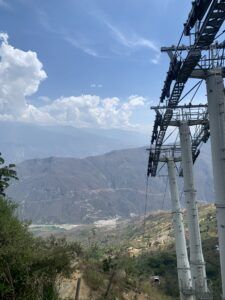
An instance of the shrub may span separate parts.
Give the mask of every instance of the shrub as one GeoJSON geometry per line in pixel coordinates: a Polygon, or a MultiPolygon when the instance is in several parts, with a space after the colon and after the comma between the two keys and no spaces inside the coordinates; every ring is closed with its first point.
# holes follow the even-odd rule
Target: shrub
{"type": "Polygon", "coordinates": [[[81,246],[77,243],[68,244],[65,239],[56,239],[52,237],[46,240],[39,238],[34,238],[28,230],[28,226],[17,219],[14,214],[15,205],[4,197],[0,195],[0,299],[35,300],[41,299],[52,300],[57,299],[57,293],[55,288],[55,284],[57,276],[69,276],[73,270],[71,267],[71,262],[77,255],[81,253],[81,246]]]}
{"type": "Polygon", "coordinates": [[[84,279],[89,287],[95,291],[101,289],[103,285],[104,279],[104,278],[101,273],[93,269],[89,269],[89,268],[85,270],[84,275],[84,279]]]}

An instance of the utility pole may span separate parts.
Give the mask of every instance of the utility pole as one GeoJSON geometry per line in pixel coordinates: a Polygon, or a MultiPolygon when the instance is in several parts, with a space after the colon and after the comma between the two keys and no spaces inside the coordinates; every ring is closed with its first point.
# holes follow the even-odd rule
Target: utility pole
{"type": "Polygon", "coordinates": [[[189,126],[187,121],[181,121],[179,128],[180,137],[180,141],[182,160],[182,165],[184,184],[184,191],[185,199],[187,210],[188,224],[189,234],[190,256],[190,261],[193,283],[196,294],[196,299],[209,299],[209,294],[207,284],[206,272],[205,267],[205,263],[202,251],[201,234],[200,236],[199,220],[195,186],[194,184],[193,163],[191,141],[191,136],[189,126]]]}
{"type": "Polygon", "coordinates": [[[176,252],[177,262],[178,278],[180,293],[180,300],[195,300],[190,267],[188,256],[185,236],[185,232],[183,218],[183,214],[181,210],[177,183],[176,172],[175,160],[180,162],[180,158],[175,158],[171,155],[167,155],[163,158],[159,160],[167,163],[170,189],[172,208],[173,220],[173,224],[175,239],[176,252]]]}

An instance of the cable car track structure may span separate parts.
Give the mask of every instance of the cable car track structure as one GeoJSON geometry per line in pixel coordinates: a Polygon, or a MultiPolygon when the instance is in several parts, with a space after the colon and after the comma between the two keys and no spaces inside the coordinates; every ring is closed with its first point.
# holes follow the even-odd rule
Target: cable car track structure
{"type": "MultiPolygon", "coordinates": [[[[224,52],[221,57],[213,59],[210,55],[212,49],[225,51],[225,43],[214,43],[217,35],[225,19],[225,0],[197,0],[192,3],[192,9],[185,24],[180,40],[177,46],[167,47],[160,48],[162,52],[168,52],[171,60],[160,98],[160,102],[157,108],[152,134],[148,165],[147,175],[154,177],[156,176],[160,155],[162,145],[163,145],[167,130],[173,116],[174,109],[176,109],[181,101],[181,97],[187,82],[191,77],[194,70],[210,68],[210,64],[220,60],[224,63],[224,52]],[[190,41],[194,34],[194,42],[188,46],[180,45],[183,36],[190,36],[190,41]],[[208,51],[210,57],[203,56],[203,51],[208,51]],[[187,52],[186,58],[182,58],[181,55],[184,51],[187,52]],[[195,29],[195,34],[190,33],[193,28],[195,29]],[[161,108],[163,103],[167,103],[162,110],[161,108]]],[[[202,143],[207,141],[210,135],[209,124],[204,124],[200,126],[199,133],[193,137],[192,142],[193,163],[196,160],[200,152],[199,148],[202,143]]]]}

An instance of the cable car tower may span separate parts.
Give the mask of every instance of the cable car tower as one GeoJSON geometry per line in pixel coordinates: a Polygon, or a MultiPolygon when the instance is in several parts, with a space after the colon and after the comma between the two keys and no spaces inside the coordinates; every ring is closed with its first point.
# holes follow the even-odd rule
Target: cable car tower
{"type": "Polygon", "coordinates": [[[181,151],[179,146],[175,145],[168,145],[162,146],[161,152],[160,156],[159,161],[167,165],[169,181],[171,199],[172,209],[173,222],[173,226],[175,237],[175,245],[177,257],[177,266],[178,280],[180,292],[180,300],[195,300],[195,292],[193,288],[193,284],[187,250],[185,235],[185,231],[183,219],[183,214],[181,208],[177,180],[176,171],[177,165],[181,160],[181,151]]]}
{"type": "MultiPolygon", "coordinates": [[[[189,120],[183,121],[179,120],[179,127],[181,147],[182,165],[182,169],[180,173],[184,176],[184,184],[187,189],[185,193],[187,209],[189,216],[189,230],[190,240],[194,239],[193,248],[196,243],[200,246],[195,254],[195,262],[192,269],[193,286],[196,292],[196,299],[208,299],[206,281],[204,278],[204,261],[198,260],[202,251],[199,230],[199,226],[195,226],[198,219],[198,214],[196,204],[196,192],[194,187],[193,172],[193,164],[200,153],[201,144],[206,142],[211,135],[212,159],[213,163],[214,183],[216,199],[218,230],[223,294],[222,299],[225,300],[225,100],[223,79],[225,75],[225,42],[221,39],[222,35],[225,31],[220,32],[225,19],[225,0],[195,0],[192,4],[192,8],[184,27],[182,34],[177,46],[165,47],[161,48],[161,52],[167,52],[170,58],[170,64],[160,98],[160,102],[158,106],[154,108],[156,114],[151,141],[151,146],[149,155],[148,172],[148,176],[156,176],[163,145],[167,139],[166,136],[168,127],[171,126],[175,110],[183,107],[180,103],[193,89],[197,92],[203,80],[205,80],[207,89],[208,108],[205,115],[206,119],[210,121],[198,125],[198,130],[193,135],[189,129],[192,112],[189,120]],[[182,97],[188,81],[194,78],[200,80],[191,90],[182,97]],[[199,281],[196,277],[196,271],[202,269],[202,277],[199,281]],[[188,45],[181,44],[184,37],[188,38],[188,45]],[[199,282],[202,282],[202,286],[199,286],[199,282]]],[[[189,106],[193,99],[191,99],[188,104],[189,106]]]]}
{"type": "MultiPolygon", "coordinates": [[[[172,204],[173,206],[175,195],[174,190],[171,186],[171,182],[174,182],[174,178],[175,174],[171,173],[171,169],[172,159],[178,166],[178,161],[181,161],[179,168],[176,168],[179,170],[178,174],[182,175],[184,179],[184,192],[187,209],[187,213],[189,237],[190,259],[190,266],[192,283],[192,297],[194,296],[197,298],[187,298],[191,295],[186,293],[187,289],[180,285],[180,295],[182,300],[191,299],[199,299],[203,300],[212,299],[208,289],[206,276],[205,263],[202,250],[202,246],[200,233],[198,212],[196,194],[196,190],[194,181],[193,160],[197,158],[200,144],[208,140],[209,134],[208,108],[206,104],[190,105],[181,105],[173,109],[173,115],[168,125],[179,129],[180,145],[175,147],[180,149],[180,160],[176,156],[174,160],[171,156],[164,160],[168,166],[168,173],[170,185],[170,189],[172,204]],[[194,127],[195,127],[192,139],[189,127],[194,127]]],[[[180,247],[185,244],[180,244],[179,240],[181,239],[182,232],[176,230],[177,227],[182,228],[183,224],[177,225],[178,219],[173,220],[175,236],[177,258],[180,257],[180,247]]],[[[159,162],[162,162],[165,155],[165,145],[162,145],[159,160],[159,162]]],[[[150,157],[155,155],[154,149],[151,149],[150,153],[150,157]]],[[[178,263],[178,278],[180,283],[180,268],[178,263]]],[[[151,107],[158,113],[159,106],[151,107]]],[[[169,108],[160,106],[161,112],[169,108]]],[[[186,259],[183,254],[183,265],[186,265],[186,259]]],[[[178,145],[176,137],[175,145],[178,145]]],[[[185,286],[189,285],[186,281],[185,286]]],[[[185,236],[183,236],[183,240],[185,240],[185,236]]],[[[174,207],[171,208],[174,212],[174,207]]]]}

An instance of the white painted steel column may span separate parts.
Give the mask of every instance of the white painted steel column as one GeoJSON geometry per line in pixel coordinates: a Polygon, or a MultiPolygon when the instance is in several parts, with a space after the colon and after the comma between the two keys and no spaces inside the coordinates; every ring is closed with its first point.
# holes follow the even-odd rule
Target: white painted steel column
{"type": "Polygon", "coordinates": [[[217,216],[217,222],[219,242],[220,256],[221,271],[222,277],[222,281],[223,299],[225,299],[225,119],[224,108],[225,110],[224,87],[223,78],[221,74],[221,70],[212,70],[207,72],[208,75],[206,79],[207,91],[210,126],[211,146],[213,167],[214,181],[215,196],[216,200],[217,216]]]}
{"type": "Polygon", "coordinates": [[[196,196],[196,191],[194,183],[193,167],[193,163],[191,147],[191,139],[190,130],[188,125],[185,121],[180,123],[180,128],[179,126],[181,148],[182,160],[182,164],[184,184],[184,191],[185,199],[187,210],[188,223],[189,235],[190,257],[190,263],[193,283],[193,287],[196,292],[196,299],[209,299],[208,291],[207,282],[204,259],[202,251],[202,247],[200,231],[199,222],[198,210],[196,196]]]}
{"type": "Polygon", "coordinates": [[[173,220],[173,224],[175,239],[177,262],[178,277],[180,293],[180,300],[195,300],[193,293],[194,293],[192,286],[192,280],[189,262],[188,258],[184,227],[183,218],[183,214],[181,210],[176,176],[174,159],[171,157],[167,159],[168,172],[169,180],[170,190],[172,206],[173,220]]]}

